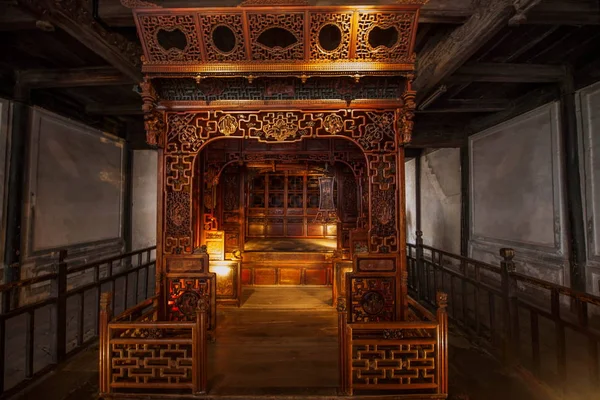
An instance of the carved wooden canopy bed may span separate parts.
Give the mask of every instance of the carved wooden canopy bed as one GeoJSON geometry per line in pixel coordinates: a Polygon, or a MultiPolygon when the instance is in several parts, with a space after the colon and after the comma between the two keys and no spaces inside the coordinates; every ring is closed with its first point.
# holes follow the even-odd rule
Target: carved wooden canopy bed
{"type": "MultiPolygon", "coordinates": [[[[207,260],[202,247],[207,244],[212,272],[214,263],[238,263],[216,286],[217,298],[239,299],[239,284],[331,284],[335,279],[340,315],[340,371],[342,393],[363,389],[392,389],[408,393],[423,393],[429,398],[444,398],[447,391],[445,357],[445,321],[443,306],[437,318],[408,298],[406,286],[406,251],[404,199],[404,147],[411,139],[416,93],[410,88],[415,72],[414,42],[421,0],[401,0],[392,5],[364,6],[311,6],[308,1],[248,0],[234,8],[163,8],[147,1],[130,1],[144,53],[143,64],[144,81],[140,84],[148,143],[159,151],[159,219],[157,241],[157,288],[165,317],[173,313],[178,302],[171,300],[173,284],[205,298],[212,285],[202,283],[215,278],[195,270],[195,259],[207,260]],[[251,251],[243,252],[246,238],[337,238],[337,251],[325,260],[330,269],[275,270],[269,273],[252,268],[251,251]],[[375,351],[382,345],[413,353],[423,367],[410,367],[410,362],[392,362],[370,376],[361,351],[375,351]],[[332,258],[342,260],[346,249],[353,257],[351,267],[331,273],[332,258]],[[324,186],[333,200],[323,203],[324,186]],[[239,268],[240,256],[245,260],[242,273],[239,268]]],[[[314,253],[289,253],[286,257],[306,263],[314,253]]]]}

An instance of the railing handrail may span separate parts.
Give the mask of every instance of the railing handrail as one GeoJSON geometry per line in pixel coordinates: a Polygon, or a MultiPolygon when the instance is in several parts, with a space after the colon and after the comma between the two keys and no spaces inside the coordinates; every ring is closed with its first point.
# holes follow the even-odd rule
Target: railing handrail
{"type": "Polygon", "coordinates": [[[600,297],[528,275],[516,271],[515,250],[508,248],[500,249],[500,266],[489,270],[497,275],[482,273],[482,262],[424,245],[421,232],[417,232],[417,244],[407,244],[407,256],[408,282],[418,299],[430,305],[434,305],[432,293],[441,289],[450,291],[449,318],[477,341],[489,347],[493,354],[499,357],[507,367],[521,371],[527,376],[546,381],[550,388],[556,388],[564,394],[568,388],[580,392],[597,392],[600,382],[600,368],[598,350],[600,343],[600,333],[590,319],[600,303],[600,297]],[[568,361],[567,351],[575,352],[581,360],[575,371],[568,361]],[[581,381],[587,375],[589,385],[583,385],[581,381]],[[543,292],[543,296],[533,296],[529,293],[543,292]],[[454,259],[461,260],[455,266],[454,259]],[[424,255],[424,250],[432,253],[424,255]]]}
{"type": "MultiPolygon", "coordinates": [[[[70,274],[78,272],[121,259],[125,258],[146,252],[151,251],[156,249],[156,245],[141,249],[93,261],[80,266],[78,266],[68,270],[67,273],[70,274]]],[[[0,285],[0,293],[21,287],[55,279],[58,277],[58,273],[51,273],[43,275],[24,279],[0,285]]],[[[55,264],[59,264],[58,260],[55,264]]]]}
{"type": "MultiPolygon", "coordinates": [[[[140,298],[147,299],[156,288],[151,282],[156,263],[156,245],[100,259],[69,269],[66,250],[60,250],[56,271],[43,275],[0,285],[0,293],[2,297],[2,310],[0,310],[0,346],[7,346],[7,328],[9,321],[24,315],[24,322],[28,327],[25,333],[25,359],[16,361],[24,364],[24,378],[13,376],[7,389],[6,376],[0,376],[0,398],[5,398],[19,390],[26,384],[50,371],[69,356],[84,348],[94,341],[100,328],[97,319],[91,327],[85,325],[86,313],[98,307],[85,301],[86,294],[94,293],[99,300],[106,284],[114,297],[117,280],[124,283],[123,290],[119,291],[120,304],[126,309],[131,296],[135,302],[140,303],[140,298]],[[57,330],[53,338],[53,359],[42,368],[36,370],[34,364],[34,349],[39,337],[36,333],[35,324],[37,311],[47,306],[52,306],[46,310],[54,317],[50,323],[57,330]],[[49,289],[29,303],[11,307],[11,301],[22,289],[41,282],[48,282],[49,289]],[[69,312],[76,312],[77,324],[71,327],[75,332],[75,343],[68,342],[67,330],[68,322],[67,318],[69,298],[78,298],[77,306],[69,312]],[[69,279],[76,279],[81,275],[81,279],[69,286],[69,279]],[[132,289],[129,284],[131,278],[135,283],[132,289]],[[83,274],[78,273],[82,271],[89,271],[83,274]]],[[[0,371],[4,371],[8,359],[3,347],[0,359],[0,371]]]]}
{"type": "MultiPolygon", "coordinates": [[[[558,284],[533,277],[517,272],[510,272],[508,273],[519,281],[523,282],[549,290],[554,291],[577,300],[591,304],[600,306],[600,296],[595,295],[583,292],[558,284]]],[[[500,274],[502,269],[498,266],[497,266],[467,257],[462,256],[426,245],[422,245],[422,248],[429,250],[475,265],[482,266],[491,271],[500,274]]],[[[407,243],[409,247],[417,248],[417,244],[407,243]]]]}
{"type": "Polygon", "coordinates": [[[478,260],[463,256],[459,255],[429,246],[423,244],[422,247],[424,249],[436,252],[455,259],[460,261],[476,265],[490,271],[500,273],[502,269],[498,266],[478,260]]]}

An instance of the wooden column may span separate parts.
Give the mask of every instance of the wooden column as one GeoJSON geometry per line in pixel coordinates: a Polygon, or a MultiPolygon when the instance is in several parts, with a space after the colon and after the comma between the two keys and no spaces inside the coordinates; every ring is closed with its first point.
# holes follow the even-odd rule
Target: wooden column
{"type": "Polygon", "coordinates": [[[416,231],[421,231],[421,162],[422,152],[415,157],[415,225],[416,231]]]}
{"type": "Polygon", "coordinates": [[[568,229],[568,246],[571,288],[581,291],[586,291],[586,281],[585,270],[586,254],[585,225],[581,187],[582,183],[580,173],[580,156],[581,145],[578,137],[575,92],[572,71],[568,70],[565,78],[561,85],[561,127],[564,150],[564,159],[566,183],[566,198],[568,229]]]}
{"type": "Polygon", "coordinates": [[[462,256],[466,257],[468,256],[470,219],[470,173],[469,150],[468,145],[464,145],[460,149],[461,186],[461,246],[460,250],[462,256]]]}
{"type": "Polygon", "coordinates": [[[129,252],[132,251],[133,239],[133,231],[132,227],[133,219],[133,155],[134,153],[128,140],[125,145],[124,154],[124,168],[125,172],[124,181],[124,196],[123,203],[124,201],[123,220],[123,236],[125,244],[125,252],[129,252]]]}
{"type": "MultiPolygon", "coordinates": [[[[12,119],[10,135],[10,146],[6,190],[7,196],[5,249],[4,260],[6,267],[4,274],[4,284],[20,279],[21,243],[21,223],[25,174],[27,164],[26,155],[26,145],[29,127],[29,108],[25,102],[14,101],[12,105],[12,119]]],[[[18,304],[12,303],[13,308],[18,304]]]]}

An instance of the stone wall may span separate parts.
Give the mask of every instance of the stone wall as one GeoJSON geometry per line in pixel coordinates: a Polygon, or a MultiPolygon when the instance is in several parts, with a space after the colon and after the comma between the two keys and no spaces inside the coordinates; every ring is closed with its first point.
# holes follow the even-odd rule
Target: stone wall
{"type": "Polygon", "coordinates": [[[581,137],[582,152],[580,154],[581,163],[584,207],[586,226],[587,261],[586,274],[588,284],[587,291],[600,296],[600,157],[600,83],[583,89],[577,93],[579,121],[579,129],[581,137]]]}
{"type": "Polygon", "coordinates": [[[133,152],[132,191],[132,250],[134,250],[156,245],[157,203],[157,165],[158,153],[154,150],[137,150],[133,152]]]}
{"type": "Polygon", "coordinates": [[[31,109],[27,150],[21,251],[22,277],[43,273],[52,268],[59,250],[67,249],[72,263],[83,263],[95,258],[107,257],[123,250],[124,179],[124,141],[87,126],[38,108],[31,109]]]}
{"type": "Polygon", "coordinates": [[[469,251],[473,258],[496,264],[500,262],[499,249],[503,247],[513,247],[516,251],[517,271],[559,284],[569,285],[564,186],[562,151],[559,117],[560,105],[556,102],[544,106],[470,137],[469,141],[470,175],[470,234],[469,251]]]}
{"type": "Polygon", "coordinates": [[[416,187],[415,177],[416,159],[410,159],[405,164],[405,172],[406,190],[405,194],[406,198],[405,202],[406,212],[406,219],[407,241],[409,243],[415,243],[416,239],[416,187]]]}
{"type": "Polygon", "coordinates": [[[424,152],[421,158],[421,227],[425,244],[456,254],[460,254],[461,191],[460,156],[460,150],[452,148],[424,152]]]}

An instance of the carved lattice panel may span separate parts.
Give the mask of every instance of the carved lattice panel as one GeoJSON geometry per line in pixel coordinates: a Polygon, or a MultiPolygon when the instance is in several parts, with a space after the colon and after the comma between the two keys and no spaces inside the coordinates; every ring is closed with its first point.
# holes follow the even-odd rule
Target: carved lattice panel
{"type": "Polygon", "coordinates": [[[405,78],[397,77],[364,77],[358,83],[348,77],[311,78],[304,83],[300,79],[286,78],[258,78],[250,84],[247,79],[239,78],[230,78],[226,80],[207,78],[198,83],[193,79],[167,79],[161,78],[153,80],[161,100],[176,101],[230,102],[235,105],[238,100],[259,101],[276,101],[312,99],[316,101],[327,100],[342,100],[346,101],[361,99],[395,100],[401,97],[406,87],[405,78]]]}
{"type": "Polygon", "coordinates": [[[395,111],[343,110],[316,112],[292,111],[264,111],[254,112],[232,111],[205,111],[185,113],[168,112],[167,117],[167,139],[166,154],[197,153],[209,139],[221,137],[242,138],[252,138],[262,142],[292,142],[299,141],[306,137],[345,137],[351,140],[366,152],[394,152],[396,148],[395,122],[396,118],[395,111]]]}
{"type": "Polygon", "coordinates": [[[379,341],[372,344],[353,344],[351,364],[352,372],[352,383],[355,388],[365,389],[371,387],[383,388],[387,385],[403,385],[403,389],[410,390],[412,385],[417,389],[436,388],[436,345],[435,340],[424,338],[413,338],[410,343],[394,340],[387,342],[379,341]]]}
{"type": "Polygon", "coordinates": [[[396,174],[397,158],[396,154],[367,154],[369,170],[371,204],[370,213],[371,211],[370,222],[371,226],[369,248],[371,252],[386,253],[393,253],[398,251],[397,203],[397,188],[396,174]]]}
{"type": "Polygon", "coordinates": [[[362,277],[351,275],[346,275],[349,282],[346,286],[350,288],[349,298],[350,297],[349,305],[350,323],[382,322],[391,322],[396,321],[396,286],[395,277],[391,276],[387,277],[362,277]]]}
{"type": "Polygon", "coordinates": [[[137,16],[140,35],[146,51],[146,56],[149,62],[156,63],[171,63],[178,62],[182,63],[199,62],[202,60],[201,51],[195,16],[190,14],[141,14],[137,16]],[[181,47],[177,47],[175,43],[169,44],[167,48],[162,46],[160,35],[170,36],[176,36],[181,47]]]}
{"type": "Polygon", "coordinates": [[[314,60],[333,61],[343,59],[348,59],[350,56],[350,48],[352,28],[352,19],[353,13],[349,12],[343,13],[310,13],[310,59],[314,60]],[[341,38],[339,46],[333,50],[327,50],[323,48],[320,42],[319,37],[322,28],[330,24],[334,25],[339,29],[341,38]]]}
{"type": "Polygon", "coordinates": [[[357,60],[372,61],[395,61],[411,63],[414,62],[414,56],[410,54],[413,37],[413,27],[415,23],[416,13],[396,12],[386,13],[360,12],[358,18],[357,36],[355,57],[357,60]],[[387,30],[396,28],[397,34],[397,40],[389,47],[382,45],[374,47],[370,44],[371,32],[375,29],[387,30]]]}
{"type": "Polygon", "coordinates": [[[210,305],[207,312],[208,327],[209,331],[213,329],[213,315],[214,313],[212,301],[214,297],[213,291],[214,283],[214,273],[209,277],[181,278],[168,278],[168,297],[167,301],[168,307],[168,319],[171,321],[194,321],[196,316],[196,311],[200,301],[207,301],[210,305]]]}
{"type": "Polygon", "coordinates": [[[233,62],[246,60],[245,40],[243,30],[243,21],[242,14],[230,13],[228,14],[215,14],[199,15],[201,30],[205,47],[206,61],[211,62],[233,62]],[[229,28],[235,40],[232,50],[226,52],[222,50],[214,43],[213,36],[214,31],[220,26],[229,28]]]}
{"type": "Polygon", "coordinates": [[[250,34],[250,43],[252,60],[261,61],[284,61],[303,60],[305,51],[304,46],[304,13],[300,12],[290,12],[286,13],[248,13],[248,25],[252,28],[250,34]],[[268,33],[267,31],[274,28],[282,29],[290,33],[295,38],[295,42],[284,47],[279,46],[269,47],[261,43],[260,39],[263,34],[268,33]]]}
{"type": "Polygon", "coordinates": [[[149,385],[160,388],[170,389],[190,387],[193,382],[193,347],[190,339],[174,339],[168,343],[161,343],[158,339],[155,343],[149,344],[134,343],[130,344],[111,343],[110,351],[111,355],[111,382],[112,386],[143,387],[149,385]]]}

